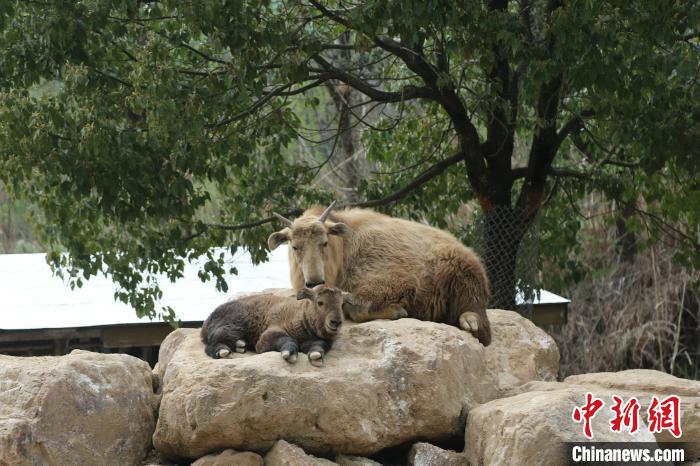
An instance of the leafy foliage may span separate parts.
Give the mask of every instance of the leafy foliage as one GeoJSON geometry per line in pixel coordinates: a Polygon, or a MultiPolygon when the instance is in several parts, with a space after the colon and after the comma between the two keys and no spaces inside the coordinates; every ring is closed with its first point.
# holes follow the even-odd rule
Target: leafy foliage
{"type": "Polygon", "coordinates": [[[700,136],[698,96],[700,4],[680,1],[527,1],[458,2],[442,0],[308,3],[228,0],[191,2],[83,1],[51,0],[43,2],[4,1],[0,7],[0,157],[0,177],[14,196],[36,203],[42,214],[40,237],[52,248],[51,263],[77,283],[99,273],[109,273],[123,288],[118,297],[134,306],[141,315],[154,315],[160,291],[154,276],[160,272],[175,280],[182,274],[183,262],[206,254],[209,259],[201,275],[226,290],[224,262],[209,252],[211,245],[248,248],[256,261],[264,260],[271,210],[294,213],[313,202],[328,202],[331,196],[312,183],[319,169],[299,154],[304,119],[299,112],[319,105],[318,88],[328,82],[346,83],[367,97],[354,116],[377,172],[359,187],[369,206],[393,206],[393,212],[446,226],[446,215],[474,198],[484,212],[503,205],[529,221],[542,211],[552,255],[571,248],[578,230],[570,205],[592,189],[609,199],[639,202],[639,212],[629,222],[647,221],[653,228],[677,228],[687,264],[700,264],[697,227],[700,210],[697,151],[700,136]],[[335,60],[340,49],[350,52],[350,59],[335,60]],[[350,36],[351,44],[338,42],[340,35],[350,36]]]}

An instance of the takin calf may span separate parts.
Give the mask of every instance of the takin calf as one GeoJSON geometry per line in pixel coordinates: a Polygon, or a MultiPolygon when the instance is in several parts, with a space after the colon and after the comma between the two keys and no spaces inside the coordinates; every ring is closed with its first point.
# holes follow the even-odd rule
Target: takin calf
{"type": "Polygon", "coordinates": [[[256,352],[280,351],[283,359],[291,363],[296,362],[298,351],[306,352],[313,366],[322,366],[325,353],[330,349],[333,340],[337,334],[342,323],[342,308],[344,301],[351,300],[350,294],[333,287],[321,285],[311,288],[301,288],[295,297],[276,294],[260,294],[243,297],[223,304],[216,308],[203,324],[200,337],[205,345],[205,353],[213,358],[227,358],[231,353],[232,349],[239,353],[244,353],[247,348],[254,348],[256,352]]]}
{"type": "Polygon", "coordinates": [[[490,324],[486,312],[489,295],[489,285],[485,269],[476,254],[447,232],[422,224],[388,216],[366,209],[351,209],[332,212],[333,203],[326,209],[314,206],[294,221],[275,214],[287,227],[270,235],[268,244],[271,251],[283,243],[289,243],[290,276],[294,289],[322,284],[337,286],[353,294],[354,300],[345,306],[346,316],[357,322],[380,318],[399,318],[405,316],[457,326],[472,333],[485,346],[491,342],[490,324]]]}

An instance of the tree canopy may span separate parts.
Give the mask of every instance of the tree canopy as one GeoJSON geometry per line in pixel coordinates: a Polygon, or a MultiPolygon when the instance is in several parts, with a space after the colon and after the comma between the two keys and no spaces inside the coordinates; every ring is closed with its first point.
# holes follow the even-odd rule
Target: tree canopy
{"type": "MultiPolygon", "coordinates": [[[[300,142],[333,145],[338,131],[317,132],[305,126],[301,113],[319,106],[318,88],[330,82],[345,85],[362,95],[359,103],[349,106],[353,126],[364,128],[361,139],[376,170],[358,185],[361,206],[390,209],[394,214],[426,219],[441,227],[463,202],[475,200],[487,219],[490,212],[506,212],[509,222],[487,222],[487,239],[508,233],[509,243],[484,259],[489,270],[512,264],[521,238],[538,215],[544,215],[553,251],[564,251],[574,245],[576,193],[596,189],[607,199],[634,206],[628,223],[646,221],[655,228],[673,229],[688,263],[700,264],[697,224],[700,217],[697,147],[700,140],[700,41],[700,3],[656,0],[611,1],[493,0],[486,2],[368,0],[363,2],[205,0],[196,2],[82,1],[4,1],[0,7],[0,177],[13,195],[36,203],[40,213],[36,221],[43,239],[53,248],[49,261],[76,282],[104,271],[124,288],[117,297],[132,304],[140,314],[154,315],[160,292],[153,275],[164,272],[171,280],[181,276],[185,260],[205,255],[209,260],[200,275],[226,290],[224,258],[212,255],[211,246],[246,247],[256,261],[264,260],[274,210],[292,217],[313,202],[328,203],[334,195],[314,181],[322,167],[301,156],[300,142]]],[[[513,276],[500,281],[490,275],[500,305],[508,306],[513,300],[513,276]]]]}

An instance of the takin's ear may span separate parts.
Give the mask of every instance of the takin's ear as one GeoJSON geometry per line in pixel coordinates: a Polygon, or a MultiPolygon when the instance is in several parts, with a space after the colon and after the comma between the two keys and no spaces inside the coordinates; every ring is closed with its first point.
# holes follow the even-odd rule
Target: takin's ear
{"type": "Polygon", "coordinates": [[[337,222],[339,223],[334,223],[329,226],[328,227],[327,233],[331,235],[335,235],[342,236],[346,235],[349,231],[349,227],[345,224],[341,222],[337,222]]]}
{"type": "Polygon", "coordinates": [[[282,230],[271,234],[268,238],[267,242],[268,246],[271,251],[276,249],[280,245],[288,242],[290,238],[290,228],[286,228],[282,230]]]}
{"type": "Polygon", "coordinates": [[[299,290],[296,296],[298,301],[299,300],[308,299],[312,300],[315,298],[315,294],[313,290],[306,288],[306,287],[299,290]]]}
{"type": "Polygon", "coordinates": [[[351,305],[355,304],[355,301],[354,297],[351,293],[347,292],[342,292],[343,303],[351,304],[351,305]]]}

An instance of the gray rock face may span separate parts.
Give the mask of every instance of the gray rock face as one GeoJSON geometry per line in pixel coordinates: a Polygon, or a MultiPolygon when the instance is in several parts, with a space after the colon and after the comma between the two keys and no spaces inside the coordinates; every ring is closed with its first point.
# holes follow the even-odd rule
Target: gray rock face
{"type": "Polygon", "coordinates": [[[546,332],[536,326],[529,320],[512,311],[498,310],[487,310],[494,336],[494,341],[484,352],[489,370],[493,378],[498,397],[504,396],[512,389],[530,381],[553,381],[557,379],[559,368],[559,351],[555,342],[546,332]]]}
{"type": "Polygon", "coordinates": [[[466,456],[462,453],[442,449],[434,445],[421,442],[413,445],[409,453],[409,466],[467,466],[468,462],[466,456]]]}
{"type": "Polygon", "coordinates": [[[68,355],[59,357],[13,357],[0,355],[0,465],[135,465],[142,460],[150,448],[150,441],[155,425],[155,399],[153,393],[151,372],[148,363],[127,355],[91,353],[77,350],[68,355]]]}
{"type": "Polygon", "coordinates": [[[380,463],[364,457],[345,455],[338,455],[335,460],[339,466],[382,466],[380,463]]]}
{"type": "Polygon", "coordinates": [[[311,455],[306,454],[303,449],[295,445],[289,443],[283,440],[278,440],[265,457],[265,466],[338,466],[335,462],[321,458],[317,458],[311,455]]]}
{"type": "Polygon", "coordinates": [[[212,360],[205,355],[197,330],[180,329],[170,334],[161,348],[159,372],[162,378],[162,398],[158,423],[153,439],[155,447],[168,458],[193,458],[224,449],[267,451],[277,439],[283,438],[314,454],[330,455],[341,454],[368,456],[388,447],[416,440],[442,439],[463,434],[465,415],[470,408],[500,396],[507,390],[528,381],[553,378],[558,370],[558,352],[554,343],[544,332],[513,312],[495,310],[488,313],[492,319],[493,343],[486,349],[469,334],[451,326],[409,319],[344,325],[322,368],[312,367],[304,356],[294,365],[287,364],[277,353],[233,355],[232,359],[212,360]]]}
{"type": "Polygon", "coordinates": [[[264,461],[261,456],[253,452],[237,452],[234,450],[229,449],[217,454],[210,454],[203,457],[192,463],[192,466],[264,466],[264,461]]]}
{"type": "MultiPolygon", "coordinates": [[[[589,388],[557,382],[542,382],[524,386],[523,393],[486,403],[470,411],[465,437],[465,453],[471,464],[527,466],[534,464],[546,466],[556,466],[569,463],[562,442],[586,442],[581,424],[573,422],[572,415],[574,407],[583,405],[589,388]]],[[[642,422],[636,434],[611,432],[608,424],[613,414],[604,406],[592,420],[593,441],[602,442],[655,442],[654,436],[648,432],[642,422]]],[[[596,397],[604,397],[610,400],[611,392],[602,389],[595,392],[596,397]]]]}

